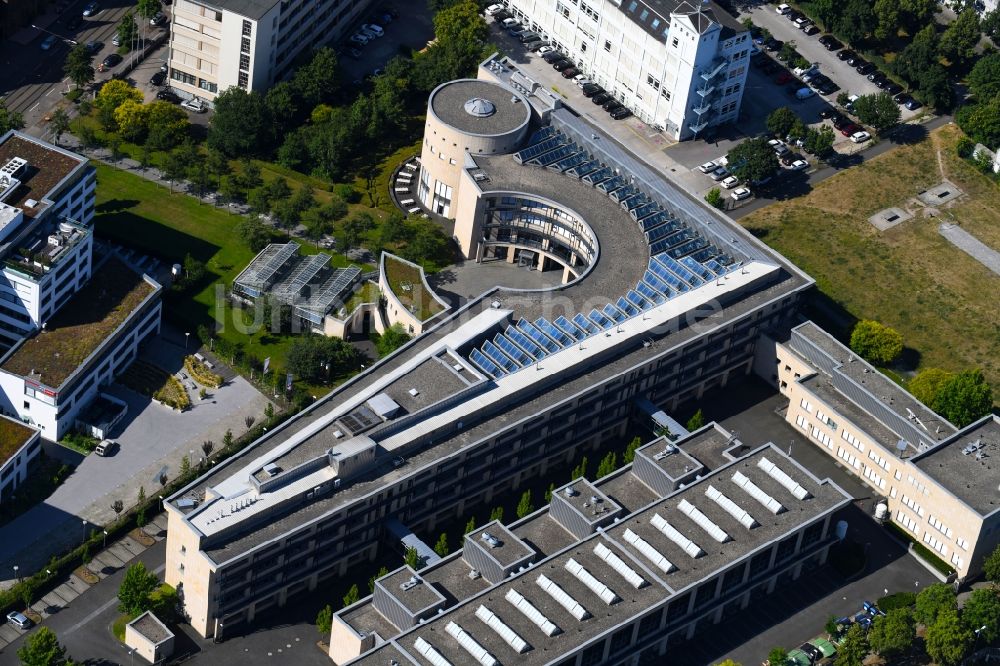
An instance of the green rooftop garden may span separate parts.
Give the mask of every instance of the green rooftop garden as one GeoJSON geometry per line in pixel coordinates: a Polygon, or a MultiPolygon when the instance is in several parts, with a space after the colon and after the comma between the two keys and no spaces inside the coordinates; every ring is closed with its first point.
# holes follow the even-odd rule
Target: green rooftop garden
{"type": "Polygon", "coordinates": [[[403,305],[412,309],[420,321],[425,321],[445,309],[425,284],[422,269],[391,255],[385,254],[385,265],[386,277],[390,288],[403,305]]]}
{"type": "Polygon", "coordinates": [[[0,418],[0,464],[4,463],[17,453],[17,452],[28,440],[37,431],[9,418],[0,418]]]}
{"type": "Polygon", "coordinates": [[[111,257],[93,274],[90,281],[47,324],[46,329],[24,341],[2,365],[4,371],[23,376],[32,375],[47,386],[58,388],[140,305],[154,291],[154,287],[116,258],[111,257]]]}

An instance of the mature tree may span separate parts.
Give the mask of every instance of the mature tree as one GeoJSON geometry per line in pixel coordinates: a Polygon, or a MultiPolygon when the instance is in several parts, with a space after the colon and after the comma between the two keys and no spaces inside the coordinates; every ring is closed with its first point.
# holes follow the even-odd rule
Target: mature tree
{"type": "Polygon", "coordinates": [[[956,121],[963,131],[974,140],[988,146],[997,146],[1000,141],[1000,94],[976,103],[962,106],[956,114],[956,121]]]}
{"type": "Polygon", "coordinates": [[[990,413],[992,408],[993,396],[992,389],[985,379],[980,369],[963,371],[942,384],[938,394],[938,398],[934,406],[934,410],[959,427],[963,427],[990,413]]]}
{"type": "Polygon", "coordinates": [[[942,583],[937,583],[927,587],[918,594],[915,602],[914,617],[920,623],[928,627],[934,624],[939,615],[947,611],[957,611],[957,602],[954,589],[949,585],[942,583]]]}
{"type": "Polygon", "coordinates": [[[870,320],[862,320],[856,324],[851,334],[850,349],[868,361],[880,365],[886,365],[893,362],[902,351],[903,345],[902,336],[895,330],[876,321],[870,320]]]}
{"type": "Polygon", "coordinates": [[[265,95],[265,102],[273,127],[273,135],[279,136],[286,131],[286,128],[294,127],[298,111],[296,95],[291,83],[287,81],[281,81],[270,88],[265,95]]]}
{"type": "Polygon", "coordinates": [[[494,507],[491,511],[489,519],[491,521],[497,521],[502,522],[504,513],[503,507],[499,506],[498,507],[494,507]]]}
{"type": "Polygon", "coordinates": [[[998,36],[1000,36],[1000,10],[996,9],[985,14],[981,20],[981,28],[984,34],[988,36],[996,45],[998,36]]]}
{"type": "Polygon", "coordinates": [[[139,16],[147,20],[153,17],[158,12],[161,10],[161,0],[137,0],[137,12],[139,16]]]}
{"type": "Polygon", "coordinates": [[[838,651],[834,662],[835,666],[862,666],[863,662],[869,651],[868,639],[863,629],[857,624],[853,624],[847,632],[838,647],[838,651]]]}
{"type": "Polygon", "coordinates": [[[321,103],[334,101],[338,86],[337,78],[339,70],[336,54],[333,49],[324,47],[313,52],[309,63],[298,68],[293,77],[291,83],[294,91],[305,109],[311,109],[321,103]]]}
{"type": "Polygon", "coordinates": [[[942,34],[940,41],[940,49],[942,54],[952,61],[968,61],[975,55],[975,48],[979,41],[981,36],[978,13],[974,8],[970,7],[963,10],[954,21],[952,21],[942,34]]]}
{"type": "Polygon", "coordinates": [[[839,8],[836,0],[814,0],[811,4],[813,13],[815,17],[827,30],[832,29],[832,25],[838,14],[839,8]]]}
{"type": "Polygon", "coordinates": [[[991,644],[1000,637],[1000,599],[996,590],[992,588],[982,588],[973,591],[962,609],[961,618],[967,629],[974,632],[979,631],[981,637],[987,644],[991,644]]]}
{"type": "Polygon", "coordinates": [[[92,63],[92,57],[87,49],[85,44],[81,43],[76,45],[69,51],[64,64],[64,72],[69,78],[79,89],[94,81],[95,72],[92,63]]]}
{"type": "Polygon", "coordinates": [[[256,253],[263,249],[271,241],[271,231],[255,216],[249,216],[242,219],[237,226],[237,233],[250,250],[256,253]]]}
{"type": "Polygon", "coordinates": [[[772,148],[764,137],[756,137],[744,141],[731,150],[728,155],[729,170],[741,180],[751,183],[762,181],[772,176],[779,168],[778,160],[772,148]]]}
{"type": "Polygon", "coordinates": [[[291,195],[292,191],[287,181],[284,177],[277,177],[267,182],[266,187],[269,198],[272,203],[288,199],[291,195]]]}
{"type": "Polygon", "coordinates": [[[271,200],[267,188],[263,187],[258,187],[249,191],[247,198],[247,202],[252,212],[258,215],[267,215],[271,210],[271,200]]]}
{"type": "Polygon", "coordinates": [[[170,184],[171,192],[174,183],[182,179],[186,176],[189,165],[186,161],[184,155],[177,149],[166,154],[161,166],[161,171],[170,184]]]}
{"type": "Polygon", "coordinates": [[[116,29],[116,34],[123,49],[131,50],[138,37],[138,27],[133,13],[130,11],[124,14],[116,29]]]}
{"type": "Polygon", "coordinates": [[[118,593],[119,604],[118,608],[120,612],[132,615],[141,613],[149,608],[149,594],[160,585],[156,574],[147,570],[144,563],[139,562],[129,566],[120,586],[118,593]]]}
{"type": "Polygon", "coordinates": [[[463,533],[463,535],[468,534],[472,532],[476,529],[476,521],[474,516],[470,517],[465,526],[463,533]]]}
{"type": "Polygon", "coordinates": [[[190,123],[184,110],[173,104],[163,101],[154,101],[146,106],[147,112],[147,141],[154,150],[170,150],[181,144],[188,138],[190,123]]]}
{"type": "Polygon", "coordinates": [[[788,653],[784,648],[776,647],[769,651],[767,659],[769,666],[785,666],[788,661],[788,653]]]}
{"type": "Polygon", "coordinates": [[[411,339],[410,335],[406,333],[401,324],[397,323],[387,328],[378,338],[376,342],[376,348],[380,357],[387,356],[406,343],[411,339]]]}
{"type": "Polygon", "coordinates": [[[207,141],[209,147],[217,150],[230,157],[264,156],[269,154],[273,141],[272,128],[268,110],[264,97],[257,91],[248,92],[236,86],[232,86],[218,96],[214,103],[215,112],[210,124],[207,141]]]}
{"type": "Polygon", "coordinates": [[[725,660],[721,662],[716,666],[741,666],[741,664],[731,659],[725,659],[725,660]]]}
{"type": "Polygon", "coordinates": [[[533,512],[535,508],[532,499],[532,493],[530,489],[523,492],[516,508],[516,514],[518,518],[522,518],[533,512]]]}
{"type": "Polygon", "coordinates": [[[57,108],[53,113],[51,117],[51,126],[53,133],[55,142],[58,146],[62,135],[70,130],[70,120],[65,110],[61,108],[57,108]]]}
{"type": "Polygon", "coordinates": [[[895,35],[899,27],[900,0],[875,0],[873,8],[877,23],[874,32],[874,37],[879,40],[884,40],[895,35]]]}
{"type": "Polygon", "coordinates": [[[1000,546],[998,546],[983,560],[983,572],[987,580],[996,585],[1000,585],[1000,546]]]}
{"type": "Polygon", "coordinates": [[[466,46],[473,45],[479,48],[485,43],[489,33],[489,29],[484,19],[480,14],[478,5],[471,0],[465,0],[437,13],[433,18],[435,36],[439,44],[457,45],[466,46]]]}
{"type": "Polygon", "coordinates": [[[941,387],[955,375],[939,368],[928,368],[918,373],[915,377],[908,382],[907,388],[916,398],[932,409],[937,402],[941,387]]]}
{"type": "Polygon", "coordinates": [[[343,229],[343,250],[346,251],[351,248],[358,247],[364,234],[374,228],[375,224],[374,219],[369,213],[364,212],[360,212],[353,215],[344,222],[343,229]]]}
{"type": "Polygon", "coordinates": [[[583,456],[581,461],[571,472],[570,479],[574,480],[578,478],[584,478],[587,476],[588,460],[587,456],[583,456]]]}
{"type": "Polygon", "coordinates": [[[300,379],[313,383],[321,381],[340,372],[354,364],[358,356],[357,349],[341,339],[317,335],[304,335],[293,342],[287,353],[287,368],[300,379]]]}
{"type": "Polygon", "coordinates": [[[832,148],[835,138],[833,130],[829,125],[821,125],[818,129],[808,128],[804,142],[804,149],[814,155],[821,156],[829,153],[832,148]]]}
{"type": "Polygon", "coordinates": [[[114,119],[120,134],[125,140],[135,143],[142,143],[145,138],[149,121],[149,108],[141,103],[129,98],[114,109],[114,119]]]}
{"type": "Polygon", "coordinates": [[[24,643],[16,652],[22,666],[66,666],[72,663],[66,656],[66,648],[59,643],[56,634],[46,626],[42,626],[28,636],[24,643]]]}
{"type": "Polygon", "coordinates": [[[419,226],[406,246],[402,253],[405,258],[416,263],[433,262],[445,264],[450,263],[451,253],[450,240],[439,227],[430,223],[426,223],[419,226]]]}
{"type": "Polygon", "coordinates": [[[357,602],[360,598],[359,589],[355,582],[348,590],[343,599],[343,606],[346,607],[351,605],[357,602]]]}
{"type": "Polygon", "coordinates": [[[18,130],[23,129],[24,125],[22,113],[8,110],[4,99],[0,98],[0,134],[4,134],[11,130],[18,130]]]}
{"type": "Polygon", "coordinates": [[[636,450],[642,446],[642,440],[640,437],[636,436],[629,442],[623,455],[623,464],[631,464],[634,460],[636,450]]]}
{"type": "Polygon", "coordinates": [[[370,577],[368,585],[370,594],[374,592],[375,585],[375,581],[385,576],[389,573],[387,567],[383,565],[380,568],[377,573],[370,577]]]}
{"type": "Polygon", "coordinates": [[[442,532],[439,537],[434,547],[435,553],[441,557],[444,557],[448,555],[450,551],[447,533],[442,532]]]}
{"type": "Polygon", "coordinates": [[[927,25],[916,33],[907,45],[893,62],[892,66],[898,74],[912,84],[917,84],[920,80],[922,74],[933,66],[938,64],[938,37],[933,25],[927,25]]]}
{"type": "Polygon", "coordinates": [[[332,607],[328,604],[318,612],[315,623],[318,633],[325,639],[329,638],[332,628],[332,618],[333,614],[332,607]]]}
{"type": "Polygon", "coordinates": [[[966,81],[970,91],[980,102],[994,98],[1000,93],[1000,53],[993,52],[979,58],[967,76],[966,81]]]}
{"type": "Polygon", "coordinates": [[[901,113],[899,107],[888,93],[881,92],[879,93],[861,96],[853,103],[854,111],[858,118],[865,124],[873,126],[879,133],[899,122],[901,113]]]}
{"type": "Polygon", "coordinates": [[[112,112],[127,100],[132,100],[141,104],[144,98],[142,92],[131,86],[125,81],[120,79],[112,79],[103,84],[97,95],[96,105],[101,108],[107,109],[112,112]]]}
{"type": "Polygon", "coordinates": [[[686,425],[686,429],[692,432],[699,429],[705,425],[705,421],[702,409],[700,407],[689,419],[686,425]]]}
{"type": "Polygon", "coordinates": [[[900,8],[902,12],[904,23],[912,34],[913,28],[918,28],[929,24],[935,12],[939,11],[939,4],[937,0],[900,0],[900,8]]]}
{"type": "Polygon", "coordinates": [[[412,569],[416,570],[420,568],[421,564],[421,558],[416,548],[411,546],[407,548],[404,554],[404,563],[412,569]]]}
{"type": "Polygon", "coordinates": [[[876,618],[869,634],[869,642],[872,650],[884,657],[890,658],[899,655],[910,648],[915,638],[915,630],[916,626],[910,610],[906,608],[898,608],[890,611],[884,616],[876,618]]]}
{"type": "Polygon", "coordinates": [[[834,23],[834,29],[839,34],[850,44],[857,44],[862,41],[873,32],[877,24],[877,20],[870,0],[847,0],[843,3],[840,15],[834,23]]]}
{"type": "Polygon", "coordinates": [[[940,666],[957,666],[968,653],[974,642],[974,633],[961,623],[957,611],[951,608],[942,611],[934,622],[926,629],[925,642],[927,654],[940,666]]]}
{"type": "Polygon", "coordinates": [[[596,478],[601,478],[610,474],[618,468],[617,459],[617,453],[613,451],[606,454],[600,461],[596,474],[596,478]]]}

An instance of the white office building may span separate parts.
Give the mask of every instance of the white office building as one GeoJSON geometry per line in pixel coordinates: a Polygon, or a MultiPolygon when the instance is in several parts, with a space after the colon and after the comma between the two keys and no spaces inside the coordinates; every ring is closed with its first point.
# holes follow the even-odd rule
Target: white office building
{"type": "Polygon", "coordinates": [[[291,72],[293,62],[300,53],[341,39],[370,7],[371,0],[352,2],[348,0],[214,0],[210,2],[187,0],[177,0],[172,7],[169,49],[169,84],[181,95],[210,101],[231,86],[264,91],[291,72]]]}
{"type": "Polygon", "coordinates": [[[538,32],[577,64],[578,69],[610,92],[644,122],[659,127],[672,138],[680,140],[696,137],[708,127],[737,120],[746,80],[751,46],[750,34],[735,18],[710,1],[644,0],[509,0],[509,11],[524,24],[538,32]]]}

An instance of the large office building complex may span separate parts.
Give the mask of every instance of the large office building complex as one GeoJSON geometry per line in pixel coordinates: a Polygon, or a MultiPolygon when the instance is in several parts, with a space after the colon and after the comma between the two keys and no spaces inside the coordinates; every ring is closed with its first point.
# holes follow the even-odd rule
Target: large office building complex
{"type": "Polygon", "coordinates": [[[991,415],[962,429],[956,428],[810,321],[794,327],[788,335],[774,343],[775,355],[767,354],[759,373],[775,382],[790,401],[785,418],[821,450],[836,459],[882,498],[884,518],[892,520],[950,564],[962,579],[981,570],[982,561],[1000,542],[1000,504],[997,499],[1000,471],[991,470],[1000,449],[1000,419],[991,415]]]}
{"type": "MultiPolygon", "coordinates": [[[[668,409],[751,373],[760,332],[788,326],[801,294],[812,280],[721,214],[680,191],[546,95],[518,94],[532,126],[492,152],[456,152],[453,145],[435,163],[454,167],[446,158],[460,159],[456,233],[466,253],[540,251],[535,256],[570,268],[565,285],[553,290],[492,289],[441,318],[423,334],[168,499],[167,583],[180,587],[192,626],[202,634],[220,636],[253,620],[257,614],[377,556],[390,524],[421,533],[465,515],[468,508],[486,503],[623,434],[650,402],[668,409]],[[575,261],[560,240],[571,229],[589,244],[575,261]]],[[[492,127],[493,116],[481,101],[511,97],[514,90],[497,81],[475,89],[459,81],[446,109],[434,106],[440,118],[459,118],[468,133],[492,127]]],[[[657,608],[667,591],[658,584],[642,594],[644,607],[657,608]]],[[[834,501],[810,515],[818,520],[834,501]]],[[[809,525],[787,523],[788,531],[809,525]]]]}
{"type": "Polygon", "coordinates": [[[263,92],[290,73],[296,55],[336,40],[371,6],[371,1],[353,2],[342,0],[178,0],[172,5],[169,48],[169,84],[182,95],[210,101],[231,86],[263,92]]]}
{"type": "Polygon", "coordinates": [[[375,581],[374,594],[335,615],[329,653],[336,664],[460,665],[468,663],[585,666],[610,663],[669,663],[670,652],[766,595],[823,564],[835,535],[834,512],[851,502],[847,494],[828,480],[820,480],[772,445],[750,451],[731,434],[712,424],[673,445],[662,438],[638,450],[633,464],[593,483],[581,478],[553,491],[550,505],[508,527],[493,521],[465,535],[462,551],[417,572],[405,566],[375,581]]]}
{"type": "Polygon", "coordinates": [[[713,2],[692,0],[508,0],[508,10],[525,25],[536,31],[571,58],[579,69],[610,92],[644,122],[661,128],[674,139],[687,139],[698,135],[711,126],[735,120],[738,116],[748,71],[751,42],[749,32],[733,17],[713,2]]]}

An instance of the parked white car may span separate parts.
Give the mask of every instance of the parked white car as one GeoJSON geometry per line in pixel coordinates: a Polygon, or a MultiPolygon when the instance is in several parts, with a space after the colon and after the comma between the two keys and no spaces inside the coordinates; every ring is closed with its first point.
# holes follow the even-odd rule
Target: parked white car
{"type": "Polygon", "coordinates": [[[362,31],[371,33],[378,37],[384,36],[384,30],[379,26],[375,24],[364,24],[360,27],[362,31]]]}
{"type": "Polygon", "coordinates": [[[709,175],[713,180],[717,182],[722,180],[730,175],[727,169],[723,167],[719,167],[709,175]]]}
{"type": "Polygon", "coordinates": [[[794,161],[789,167],[790,170],[797,171],[803,170],[809,167],[809,163],[804,159],[800,159],[794,161]]]}
{"type": "Polygon", "coordinates": [[[361,33],[356,33],[350,37],[349,41],[355,44],[362,45],[362,46],[368,43],[370,40],[367,36],[361,33]]]}
{"type": "Polygon", "coordinates": [[[591,81],[584,75],[582,74],[578,74],[572,78],[576,85],[582,88],[586,84],[591,81]]]}
{"type": "Polygon", "coordinates": [[[739,180],[736,176],[730,175],[721,181],[721,185],[726,189],[731,189],[735,187],[739,184],[739,180]]]}
{"type": "Polygon", "coordinates": [[[730,196],[736,201],[740,201],[749,198],[751,195],[751,190],[745,187],[741,187],[736,189],[732,192],[730,196]]]}
{"type": "Polygon", "coordinates": [[[791,12],[791,7],[787,4],[782,3],[778,5],[775,9],[776,13],[780,15],[785,15],[791,12]]]}
{"type": "Polygon", "coordinates": [[[182,107],[190,111],[197,113],[203,113],[206,109],[204,102],[198,98],[189,98],[180,103],[182,107]]]}
{"type": "Polygon", "coordinates": [[[504,10],[504,6],[500,4],[492,4],[486,8],[485,13],[489,16],[493,16],[504,10]]]}
{"type": "Polygon", "coordinates": [[[775,153],[780,157],[789,152],[789,150],[785,144],[779,139],[772,139],[768,141],[768,145],[771,146],[775,153]]]}
{"type": "Polygon", "coordinates": [[[862,143],[867,141],[871,139],[870,133],[866,131],[858,131],[851,135],[850,140],[855,143],[862,143]]]}
{"type": "Polygon", "coordinates": [[[707,174],[714,172],[718,168],[718,164],[713,161],[709,161],[699,166],[698,168],[702,173],[707,174]]]}
{"type": "Polygon", "coordinates": [[[553,46],[548,45],[544,45],[539,48],[537,52],[540,56],[556,50],[553,46]]]}

